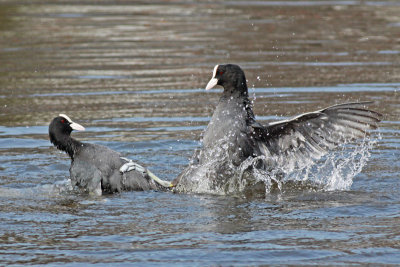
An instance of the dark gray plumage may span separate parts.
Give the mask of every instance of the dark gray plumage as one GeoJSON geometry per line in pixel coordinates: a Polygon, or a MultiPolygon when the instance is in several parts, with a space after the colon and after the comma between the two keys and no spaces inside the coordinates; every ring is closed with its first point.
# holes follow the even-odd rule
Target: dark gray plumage
{"type": "Polygon", "coordinates": [[[103,192],[108,193],[112,193],[127,190],[152,190],[161,189],[162,187],[149,177],[147,170],[133,170],[121,173],[120,168],[128,162],[121,157],[119,153],[108,148],[100,145],[80,142],[70,136],[72,130],[84,130],[84,127],[74,122],[66,115],[60,114],[61,115],[53,119],[49,126],[49,133],[50,141],[60,150],[67,152],[71,159],[70,176],[72,183],[77,186],[97,195],[101,195],[103,192]]]}
{"type": "Polygon", "coordinates": [[[205,89],[208,90],[217,85],[223,86],[224,90],[208,126],[203,135],[202,148],[196,152],[192,162],[173,182],[177,191],[195,191],[202,179],[209,179],[211,184],[229,184],[230,177],[225,177],[232,174],[232,166],[238,166],[250,157],[257,157],[262,156],[263,160],[257,164],[259,168],[269,169],[279,166],[289,170],[297,167],[301,168],[312,161],[321,157],[329,151],[345,141],[365,136],[368,130],[376,128],[381,117],[379,113],[369,110],[364,107],[369,102],[340,104],[313,112],[302,114],[291,119],[271,123],[264,126],[256,121],[252,109],[251,103],[248,97],[248,90],[245,75],[242,69],[236,65],[229,64],[215,66],[212,78],[205,89]],[[210,164],[206,162],[215,161],[217,156],[225,159],[215,164],[210,164]],[[212,151],[224,150],[214,157],[212,151]]]}

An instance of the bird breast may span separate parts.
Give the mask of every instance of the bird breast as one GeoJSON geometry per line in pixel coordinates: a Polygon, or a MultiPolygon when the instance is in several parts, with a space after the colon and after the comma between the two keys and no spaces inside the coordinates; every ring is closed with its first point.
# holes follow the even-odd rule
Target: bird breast
{"type": "Polygon", "coordinates": [[[234,145],[246,129],[246,118],[247,114],[243,104],[238,103],[234,101],[229,101],[225,102],[221,102],[218,104],[209,124],[208,125],[206,130],[203,135],[203,146],[210,147],[215,145],[223,141],[227,142],[226,143],[234,145]]]}

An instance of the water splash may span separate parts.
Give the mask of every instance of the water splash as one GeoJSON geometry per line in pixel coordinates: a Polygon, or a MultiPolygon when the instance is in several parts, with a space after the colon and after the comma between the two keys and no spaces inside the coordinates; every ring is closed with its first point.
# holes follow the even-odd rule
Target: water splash
{"type": "MultiPolygon", "coordinates": [[[[256,84],[252,84],[251,89],[252,97],[252,99],[251,102],[253,106],[257,98],[256,96],[255,85],[256,84]]],[[[258,76],[256,77],[258,84],[261,80],[260,76],[258,76]]]]}
{"type": "Polygon", "coordinates": [[[285,174],[282,183],[285,184],[291,182],[299,182],[305,185],[310,185],[322,190],[330,191],[339,190],[349,190],[353,182],[354,177],[361,172],[371,155],[370,151],[376,142],[376,140],[365,137],[360,143],[343,143],[337,148],[318,160],[314,161],[310,164],[302,168],[295,169],[285,174]]]}
{"type": "Polygon", "coordinates": [[[307,160],[307,164],[297,164],[294,162],[285,162],[270,169],[259,166],[272,166],[265,163],[271,163],[271,160],[261,156],[244,160],[239,166],[234,163],[235,154],[232,156],[228,151],[234,151],[233,146],[226,142],[222,142],[210,149],[200,150],[195,160],[197,163],[190,166],[183,175],[186,179],[183,183],[184,191],[202,193],[221,195],[234,195],[257,196],[268,194],[274,191],[283,192],[291,190],[320,190],[324,191],[347,190],[351,187],[354,177],[361,172],[370,157],[370,151],[377,140],[366,137],[356,143],[350,142],[345,142],[334,150],[317,160],[307,160]]]}

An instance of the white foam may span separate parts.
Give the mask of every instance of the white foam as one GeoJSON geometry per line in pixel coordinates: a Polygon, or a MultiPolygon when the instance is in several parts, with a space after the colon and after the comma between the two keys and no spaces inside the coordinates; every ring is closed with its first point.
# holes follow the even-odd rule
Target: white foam
{"type": "Polygon", "coordinates": [[[344,143],[335,150],[329,153],[318,160],[307,160],[307,164],[298,164],[295,162],[277,162],[270,158],[261,157],[253,158],[249,158],[242,162],[240,166],[235,166],[229,157],[228,152],[232,145],[222,141],[211,149],[201,151],[200,156],[202,164],[193,166],[194,174],[191,178],[190,188],[186,188],[191,192],[224,195],[239,194],[249,189],[248,186],[254,185],[257,181],[262,181],[265,186],[265,192],[270,193],[273,187],[279,190],[284,190],[286,185],[289,186],[295,182],[299,189],[312,187],[318,190],[328,191],[341,190],[350,190],[354,177],[362,171],[370,156],[370,151],[377,140],[366,138],[356,143],[344,143]],[[261,159],[267,167],[271,167],[271,170],[257,169],[256,167],[261,159]],[[273,167],[273,163],[278,164],[273,167]]]}

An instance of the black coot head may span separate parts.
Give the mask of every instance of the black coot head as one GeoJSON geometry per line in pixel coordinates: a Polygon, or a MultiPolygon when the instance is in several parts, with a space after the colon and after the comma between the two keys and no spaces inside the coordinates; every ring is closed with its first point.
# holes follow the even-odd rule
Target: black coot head
{"type": "Polygon", "coordinates": [[[225,91],[229,90],[232,92],[236,91],[243,92],[247,92],[247,87],[245,75],[242,69],[238,65],[230,64],[224,65],[216,65],[214,68],[212,77],[206,87],[206,90],[212,89],[216,85],[220,85],[224,87],[225,91]]]}
{"type": "Polygon", "coordinates": [[[84,127],[72,121],[67,115],[61,114],[59,116],[53,119],[49,126],[49,132],[50,138],[53,143],[54,140],[63,136],[68,136],[71,134],[72,130],[84,131],[85,129],[84,127]]]}

